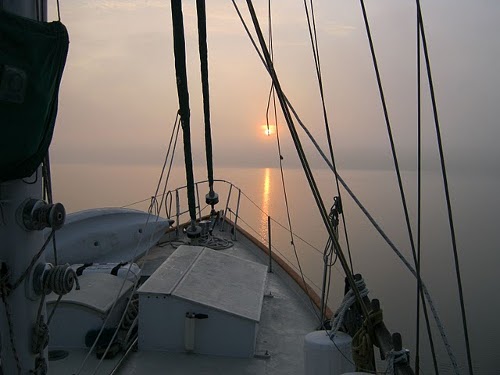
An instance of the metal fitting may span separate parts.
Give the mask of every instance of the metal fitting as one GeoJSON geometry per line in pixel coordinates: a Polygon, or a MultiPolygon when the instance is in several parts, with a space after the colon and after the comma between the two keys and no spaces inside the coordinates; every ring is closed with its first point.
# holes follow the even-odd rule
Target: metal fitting
{"type": "Polygon", "coordinates": [[[210,191],[210,192],[206,194],[206,204],[213,206],[217,204],[219,201],[219,197],[217,193],[213,191],[210,191]]]}
{"type": "Polygon", "coordinates": [[[21,218],[23,226],[29,231],[40,230],[49,227],[55,230],[60,229],[64,224],[66,214],[64,206],[60,203],[48,204],[42,200],[32,199],[28,199],[21,207],[21,218]]]}

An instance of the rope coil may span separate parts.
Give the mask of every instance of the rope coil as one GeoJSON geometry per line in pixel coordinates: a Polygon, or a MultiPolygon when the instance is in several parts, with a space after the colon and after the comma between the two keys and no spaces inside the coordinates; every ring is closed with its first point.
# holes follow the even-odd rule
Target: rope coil
{"type": "Polygon", "coordinates": [[[47,271],[43,278],[43,290],[46,295],[52,291],[56,294],[60,296],[67,294],[72,291],[75,284],[76,284],[76,290],[80,290],[80,287],[76,273],[68,264],[63,265],[55,266],[47,271]]]}
{"type": "MultiPolygon", "coordinates": [[[[344,296],[343,300],[341,304],[334,315],[334,319],[331,323],[332,328],[329,335],[332,339],[343,324],[345,315],[347,311],[356,301],[356,296],[353,290],[351,288],[344,296]]],[[[361,297],[362,298],[368,295],[368,290],[365,283],[363,278],[359,279],[361,280],[354,281],[361,297]]]]}
{"type": "Polygon", "coordinates": [[[392,350],[390,352],[386,353],[387,365],[386,374],[390,374],[391,375],[395,373],[394,369],[396,364],[399,363],[408,363],[409,361],[409,350],[404,348],[403,349],[398,351],[392,350]]]}
{"type": "Polygon", "coordinates": [[[374,362],[374,349],[373,347],[377,340],[374,334],[374,327],[383,322],[383,310],[370,311],[368,318],[367,316],[363,323],[363,324],[355,334],[352,341],[352,354],[357,370],[365,370],[374,371],[376,370],[374,362]]]}
{"type": "Polygon", "coordinates": [[[199,245],[202,246],[210,248],[214,250],[224,250],[229,248],[233,246],[233,242],[229,240],[211,235],[208,235],[208,236],[200,238],[199,241],[199,245]]]}

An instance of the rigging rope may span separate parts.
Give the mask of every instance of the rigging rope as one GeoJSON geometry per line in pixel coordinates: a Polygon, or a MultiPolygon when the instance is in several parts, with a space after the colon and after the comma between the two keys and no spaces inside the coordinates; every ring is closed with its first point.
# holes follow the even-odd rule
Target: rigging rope
{"type": "MultiPolygon", "coordinates": [[[[355,281],[338,241],[334,237],[334,231],[331,224],[328,219],[328,215],[320,193],[306,157],[304,152],[294,124],[276,73],[268,50],[251,0],[246,0],[247,4],[262,51],[265,58],[266,67],[273,81],[283,113],[292,137],[298,155],[301,162],[302,166],[325,226],[329,234],[332,238],[342,266],[349,282],[350,286],[355,290],[355,281]]],[[[366,307],[362,302],[359,293],[356,288],[355,292],[361,307],[365,316],[369,315],[366,307]]]]}
{"type": "MultiPolygon", "coordinates": [[[[331,238],[328,239],[323,252],[323,257],[324,269],[321,300],[322,304],[321,309],[321,322],[325,321],[324,320],[331,283],[332,266],[334,266],[338,258],[337,254],[332,262],[331,259],[334,253],[334,247],[331,238]]],[[[335,230],[335,234],[338,239],[338,227],[339,221],[338,216],[339,206],[339,198],[334,196],[334,203],[330,209],[329,219],[332,223],[335,230]]]]}
{"type": "MultiPolygon", "coordinates": [[[[165,193],[171,171],[180,128],[182,121],[182,111],[179,109],[176,116],[167,152],[160,177],[157,185],[155,194],[153,196],[153,201],[156,201],[163,177],[171,149],[172,151],[169,167],[165,181],[164,189],[156,217],[158,221],[161,208],[164,201],[165,193]],[[175,139],[172,147],[172,142],[174,138],[175,133],[175,139]]],[[[83,360],[78,370],[77,374],[81,374],[90,355],[98,343],[105,330],[109,318],[117,305],[118,297],[121,293],[124,287],[131,269],[132,261],[128,268],[125,276],[109,313],[103,323],[101,328],[87,354],[83,360]]],[[[96,374],[112,345],[121,326],[123,321],[127,319],[129,306],[133,303],[134,294],[137,289],[140,278],[136,278],[120,320],[120,324],[116,328],[110,340],[92,374],[96,374]]],[[[131,259],[135,259],[141,241],[139,241],[131,259]]],[[[149,224],[152,212],[149,210],[145,226],[149,224]]],[[[150,246],[143,257],[144,260],[150,252],[150,246]]],[[[151,243],[153,231],[148,242],[151,243]]],[[[194,177],[191,186],[194,187],[194,177]]],[[[189,183],[187,187],[189,198],[189,183]]],[[[187,165],[186,165],[186,173],[188,176],[187,165]]],[[[187,110],[189,115],[189,106],[187,110]]],[[[184,66],[184,74],[185,72],[185,64],[184,66]]],[[[182,18],[182,9],[181,16],[182,18]]],[[[191,171],[192,173],[192,164],[191,171]]]]}
{"type": "MultiPolygon", "coordinates": [[[[331,339],[336,334],[343,324],[345,314],[350,307],[356,302],[355,290],[349,288],[349,291],[344,295],[343,300],[333,317],[331,324],[331,329],[329,333],[331,339]]],[[[363,279],[355,281],[356,289],[361,297],[367,296],[369,292],[363,279]]]]}
{"type": "MultiPolygon", "coordinates": [[[[418,375],[420,367],[420,307],[421,295],[420,291],[421,287],[421,233],[421,170],[422,154],[421,109],[421,84],[420,35],[420,23],[418,19],[419,17],[417,11],[416,50],[416,60],[417,96],[417,240],[417,260],[416,264],[417,280],[416,305],[416,335],[415,358],[415,371],[418,375]]],[[[433,360],[436,374],[437,363],[434,355],[433,360]]]]}
{"type": "MultiPolygon", "coordinates": [[[[155,201],[158,194],[170,153],[172,150],[169,167],[165,181],[165,185],[164,190],[157,214],[155,215],[157,221],[159,217],[159,211],[163,202],[165,194],[165,190],[168,183],[176,148],[177,141],[182,119],[180,109],[176,115],[167,152],[155,193],[153,197],[155,201]],[[171,145],[174,139],[173,146],[171,145]]],[[[118,297],[122,292],[131,269],[129,266],[119,289],[111,307],[110,312],[106,317],[100,329],[86,355],[76,373],[77,375],[81,374],[91,354],[94,350],[105,330],[112,312],[117,307],[118,297]]],[[[116,336],[123,322],[127,319],[129,306],[133,303],[134,294],[137,289],[140,278],[136,278],[133,284],[124,310],[120,319],[120,323],[116,328],[110,340],[92,374],[96,374],[111,347],[116,336]]],[[[134,254],[130,259],[135,259],[143,236],[137,243],[134,254]]],[[[146,219],[145,228],[150,222],[152,213],[150,210],[146,219]]],[[[149,253],[150,249],[149,247],[142,259],[144,259],[149,253]]],[[[150,244],[154,232],[152,232],[149,241],[150,244]]],[[[135,203],[141,203],[147,200],[143,200],[135,203]]],[[[151,198],[146,199],[150,200],[151,198]]]]}
{"type": "MultiPolygon", "coordinates": [[[[361,8],[368,40],[374,68],[380,97],[390,145],[393,160],[401,198],[410,245],[415,267],[418,267],[418,261],[414,241],[405,194],[402,181],[393,135],[383,88],[374,46],[364,0],[360,0],[361,8]]],[[[422,296],[422,305],[429,336],[429,341],[433,358],[435,370],[437,370],[437,364],[431,331],[427,308],[424,298],[422,296]]],[[[419,279],[420,275],[416,273],[417,283],[421,282],[419,279]]]]}
{"type": "MultiPolygon", "coordinates": [[[[287,255],[283,254],[278,248],[273,245],[272,246],[273,252],[275,252],[280,255],[282,260],[285,262],[296,271],[300,273],[299,267],[292,263],[292,261],[288,259],[287,255]]],[[[239,216],[239,220],[245,224],[248,228],[261,238],[263,243],[269,243],[266,240],[259,231],[254,228],[247,222],[240,217],[239,216]]],[[[304,278],[307,279],[308,283],[314,287],[319,291],[321,290],[321,287],[314,282],[314,281],[304,274],[304,278]]],[[[316,315],[316,310],[313,306],[312,312],[316,315]]],[[[284,227],[283,227],[283,229],[288,229],[284,227]]]]}
{"type": "MultiPolygon", "coordinates": [[[[340,183],[380,235],[412,274],[417,277],[416,272],[413,268],[371,215],[361,202],[342,178],[337,174],[340,183]]],[[[429,305],[447,353],[454,367],[457,368],[456,360],[451,347],[448,341],[445,331],[431,297],[425,285],[421,283],[423,292],[429,305]]],[[[334,168],[314,138],[303,123],[288,99],[284,95],[284,100],[296,119],[315,147],[318,152],[330,169],[334,172],[334,168]]],[[[267,65],[265,60],[246,24],[236,3],[232,0],[233,5],[247,34],[259,57],[267,70],[270,74],[270,69],[267,65]]]]}
{"type": "Polygon", "coordinates": [[[213,193],[213,166],[212,143],[211,135],[210,112],[209,90],[208,71],[208,57],[207,44],[206,19],[205,0],[196,0],[196,4],[198,20],[199,55],[200,55],[201,74],[203,101],[205,129],[205,144],[206,152],[207,170],[210,193],[213,193]]]}
{"type": "Polygon", "coordinates": [[[61,22],[60,7],[60,1],[58,0],[56,0],[56,4],[58,17],[58,21],[61,22]]]}
{"type": "MultiPolygon", "coordinates": [[[[321,324],[322,317],[317,315],[315,310],[313,301],[310,297],[308,285],[305,280],[304,275],[293,236],[293,231],[286,187],[283,166],[283,159],[280,142],[277,119],[277,111],[275,97],[274,81],[272,81],[271,86],[266,113],[266,119],[268,128],[269,130],[269,116],[268,116],[270,100],[272,94],[273,101],[274,115],[276,130],[276,135],[279,160],[280,172],[282,186],[285,205],[286,208],[287,220],[290,236],[290,241],[298,267],[304,287],[313,311],[321,324]]],[[[272,34],[271,1],[269,0],[268,3],[269,29],[270,61],[272,62],[274,58],[272,46],[272,34]]]]}
{"type": "Polygon", "coordinates": [[[0,267],[0,295],[5,309],[5,313],[7,320],[9,340],[10,340],[11,348],[16,364],[17,371],[19,375],[21,374],[21,365],[19,355],[18,355],[14,339],[13,325],[12,320],[12,313],[7,298],[10,293],[12,289],[9,284],[10,272],[4,262],[1,262],[0,267]]]}
{"type": "Polygon", "coordinates": [[[431,71],[430,60],[421,10],[420,1],[416,0],[418,20],[422,39],[422,43],[426,67],[433,112],[434,121],[439,153],[447,209],[454,259],[455,270],[457,281],[459,298],[461,310],[462,320],[469,372],[472,375],[473,373],[472,357],[471,353],[466,314],[463,292],[458,254],[450,196],[446,170],[444,154],[441,136],[434,86],[431,71]]]}
{"type": "MultiPolygon", "coordinates": [[[[42,173],[43,191],[44,199],[47,199],[48,204],[53,204],[52,182],[51,173],[49,152],[48,150],[47,153],[43,161],[42,166],[42,173]]],[[[56,234],[55,231],[52,240],[53,250],[54,262],[57,267],[58,261],[56,239],[56,234]]]]}
{"type": "MultiPolygon", "coordinates": [[[[366,217],[389,246],[400,259],[409,271],[417,278],[417,275],[415,270],[383,230],[373,217],[364,206],[340,175],[338,175],[339,181],[343,187],[366,217]]],[[[428,303],[441,336],[445,348],[454,368],[458,368],[456,360],[448,340],[439,316],[429,293],[422,280],[421,282],[422,292],[423,292],[428,303]]],[[[333,167],[328,159],[312,135],[302,121],[288,100],[286,99],[291,110],[298,122],[313,144],[320,155],[333,173],[333,167]]]]}
{"type": "MultiPolygon", "coordinates": [[[[167,152],[158,183],[156,189],[155,195],[153,196],[154,200],[156,199],[164,174],[167,162],[171,151],[170,165],[165,180],[165,187],[156,217],[157,221],[159,217],[159,213],[169,178],[176,147],[178,134],[180,129],[180,115],[178,111],[175,120],[167,152]],[[171,145],[174,138],[175,133],[175,138],[173,146],[171,145]]],[[[110,312],[106,317],[93,343],[82,362],[76,374],[81,374],[88,359],[102,336],[112,312],[116,308],[118,297],[121,293],[124,287],[131,269],[129,266],[127,271],[116,297],[111,307],[110,312]]],[[[121,318],[120,322],[123,322],[127,317],[129,307],[133,302],[133,297],[138,285],[140,278],[136,278],[131,291],[121,318]]],[[[97,372],[101,365],[103,360],[110,349],[121,325],[121,323],[117,326],[113,335],[100,360],[94,370],[94,374],[97,372]]],[[[135,259],[142,237],[137,244],[134,254],[131,259],[135,259]]],[[[149,210],[147,219],[145,225],[146,228],[149,223],[152,212],[149,210]]],[[[133,203],[141,203],[152,199],[148,198],[144,200],[133,203]]],[[[149,248],[143,258],[144,259],[146,257],[150,249],[149,248]]],[[[151,243],[153,233],[152,231],[149,242],[151,243]]]]}
{"type": "MultiPolygon", "coordinates": [[[[168,214],[167,205],[167,201],[168,197],[166,194],[168,183],[172,169],[173,162],[175,154],[178,137],[180,129],[180,120],[177,124],[176,132],[172,152],[170,159],[169,167],[165,181],[161,199],[159,210],[160,210],[164,202],[165,206],[165,210],[167,214],[167,217],[170,218],[168,214]]],[[[170,147],[169,145],[169,151],[168,149],[167,154],[169,153],[170,147]]]]}
{"type": "MultiPolygon", "coordinates": [[[[327,138],[331,161],[334,168],[336,171],[336,166],[333,146],[325,100],[322,76],[321,71],[320,59],[314,12],[313,1],[310,0],[311,14],[309,16],[309,9],[306,0],[304,0],[304,4],[308,27],[311,44],[311,47],[315,64],[316,75],[318,84],[322,106],[323,119],[325,127],[325,131],[327,138]],[[311,18],[312,20],[312,27],[311,24],[311,18]]],[[[347,225],[343,211],[342,210],[341,215],[343,223],[345,237],[351,272],[354,273],[350,244],[347,229],[347,225]]],[[[338,179],[336,172],[334,175],[338,196],[342,202],[342,198],[338,179]]]]}
{"type": "Polygon", "coordinates": [[[187,188],[187,193],[190,217],[191,221],[191,226],[194,227],[196,218],[196,205],[194,187],[193,165],[191,149],[190,122],[189,94],[187,83],[186,60],[185,43],[183,19],[182,6],[181,0],[171,0],[172,18],[174,41],[174,48],[176,79],[178,92],[180,117],[183,130],[184,155],[185,159],[187,188]]]}
{"type": "Polygon", "coordinates": [[[158,209],[158,215],[160,212],[164,202],[166,207],[165,194],[169,180],[173,162],[175,154],[178,137],[180,129],[180,117],[179,112],[177,112],[172,131],[162,170],[156,189],[154,197],[156,198],[158,196],[159,188],[160,188],[167,162],[170,156],[170,161],[169,166],[165,180],[164,185],[163,191],[161,196],[160,203],[158,209]]]}
{"type": "Polygon", "coordinates": [[[38,260],[53,237],[56,230],[52,230],[39,251],[35,255],[32,259],[29,265],[25,270],[13,284],[12,283],[11,291],[15,290],[24,280],[30,273],[38,260]]]}
{"type": "MultiPolygon", "coordinates": [[[[167,152],[160,177],[157,184],[155,195],[153,197],[153,202],[157,198],[159,189],[161,185],[167,163],[170,155],[170,163],[165,180],[164,189],[158,210],[156,214],[156,220],[158,220],[161,207],[164,200],[165,192],[171,172],[173,160],[175,155],[176,146],[180,127],[180,114],[178,111],[175,119],[169,144],[167,152]],[[174,142],[172,146],[172,141],[174,142]]],[[[111,348],[114,341],[123,322],[128,320],[129,314],[129,308],[134,302],[134,294],[137,289],[140,278],[135,278],[135,280],[124,310],[120,319],[120,323],[116,328],[96,367],[95,368],[93,374],[96,374],[100,367],[108,352],[111,348]]],[[[124,287],[132,267],[128,267],[121,286],[114,301],[110,311],[103,323],[101,328],[87,354],[81,364],[77,373],[80,374],[83,370],[86,362],[98,343],[106,327],[109,318],[117,305],[118,297],[124,287]]],[[[133,255],[131,259],[135,259],[141,240],[139,240],[133,255]]],[[[149,209],[145,227],[149,224],[152,211],[149,209]]],[[[149,253],[150,249],[149,247],[142,259],[144,260],[149,253]]],[[[150,197],[148,199],[136,202],[134,203],[141,203],[151,199],[150,197]]],[[[152,231],[149,241],[150,244],[153,234],[152,231]]]]}

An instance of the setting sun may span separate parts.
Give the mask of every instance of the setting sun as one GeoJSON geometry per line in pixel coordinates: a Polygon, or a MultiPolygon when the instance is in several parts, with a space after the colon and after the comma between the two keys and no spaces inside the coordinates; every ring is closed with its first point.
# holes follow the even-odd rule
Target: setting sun
{"type": "Polygon", "coordinates": [[[275,125],[262,125],[261,127],[263,131],[263,133],[267,136],[269,136],[275,133],[275,125]]]}

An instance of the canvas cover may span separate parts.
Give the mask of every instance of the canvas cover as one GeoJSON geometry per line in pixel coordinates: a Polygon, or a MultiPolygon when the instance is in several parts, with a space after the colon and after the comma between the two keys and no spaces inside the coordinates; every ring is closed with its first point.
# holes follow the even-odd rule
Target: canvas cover
{"type": "Polygon", "coordinates": [[[31,176],[40,164],[47,153],[52,137],[57,113],[58,93],[69,45],[68,33],[64,25],[58,21],[48,23],[35,21],[0,10],[0,182],[31,176]]]}

